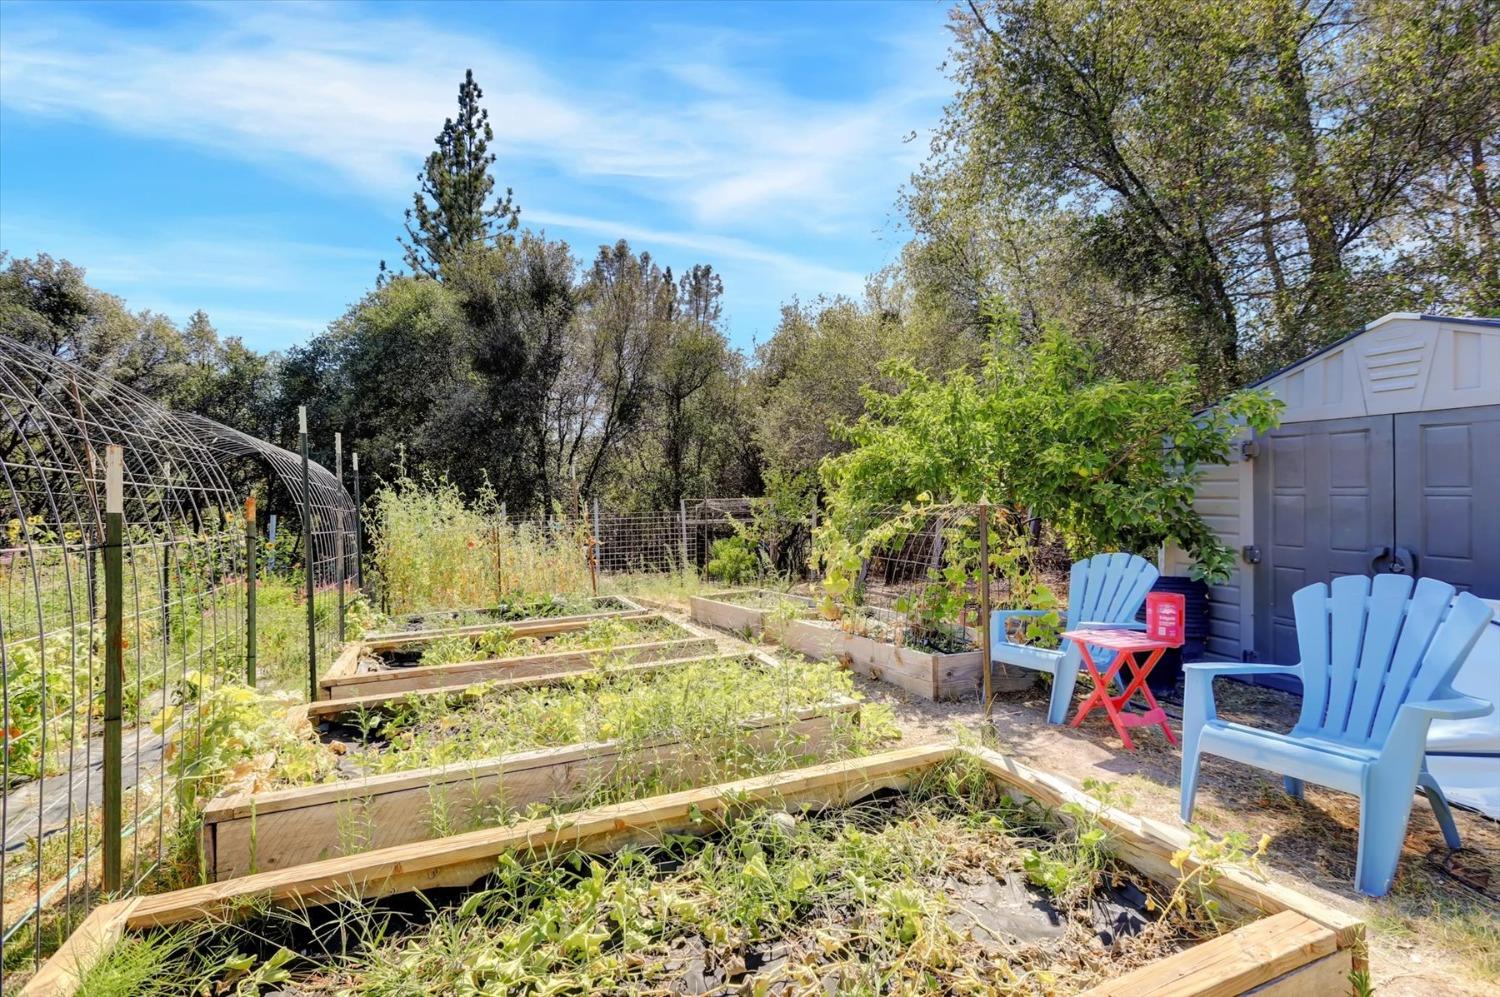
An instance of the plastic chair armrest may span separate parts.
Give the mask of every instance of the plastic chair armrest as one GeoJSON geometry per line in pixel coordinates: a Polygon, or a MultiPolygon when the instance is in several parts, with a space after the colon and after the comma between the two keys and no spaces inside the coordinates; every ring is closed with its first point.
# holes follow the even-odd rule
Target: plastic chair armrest
{"type": "Polygon", "coordinates": [[[1196,674],[1211,677],[1263,674],[1301,676],[1301,665],[1280,665],[1265,663],[1233,662],[1209,662],[1189,662],[1183,665],[1185,677],[1196,674]]]}
{"type": "Polygon", "coordinates": [[[1455,720],[1470,719],[1487,716],[1494,711],[1493,703],[1463,694],[1440,699],[1405,703],[1400,710],[1426,714],[1430,719],[1445,720],[1455,720]]]}

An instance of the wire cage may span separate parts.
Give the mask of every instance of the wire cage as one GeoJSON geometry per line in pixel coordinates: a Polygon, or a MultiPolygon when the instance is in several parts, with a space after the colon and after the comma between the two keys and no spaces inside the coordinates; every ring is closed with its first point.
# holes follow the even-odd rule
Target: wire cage
{"type": "MultiPolygon", "coordinates": [[[[120,771],[118,775],[120,892],[134,893],[183,870],[173,867],[187,817],[195,746],[203,742],[203,704],[219,687],[245,673],[248,548],[242,504],[252,484],[286,490],[293,517],[305,502],[294,455],[202,418],[177,414],[98,372],[0,336],[0,399],[5,411],[0,448],[0,765],[0,893],[4,946],[0,984],[73,928],[100,895],[105,799],[106,449],[118,445],[123,459],[123,537],[120,545],[121,577],[120,771]]],[[[314,559],[320,584],[334,584],[348,563],[355,508],[332,475],[313,466],[314,559]]]]}
{"type": "Polygon", "coordinates": [[[684,545],[689,566],[704,570],[712,558],[716,542],[744,533],[753,536],[760,572],[788,580],[806,580],[809,576],[812,532],[816,525],[816,514],[810,510],[806,516],[776,512],[763,497],[719,497],[683,502],[681,511],[686,537],[684,545]]]}
{"type": "Polygon", "coordinates": [[[180,413],[178,417],[213,456],[237,486],[237,494],[260,493],[261,517],[280,511],[290,529],[282,534],[294,540],[282,548],[285,555],[278,560],[272,551],[265,552],[260,570],[305,588],[305,571],[301,563],[300,519],[304,512],[310,516],[314,599],[315,644],[319,657],[330,654],[344,636],[340,627],[344,602],[350,597],[358,569],[357,531],[359,527],[356,506],[336,474],[309,460],[306,488],[300,455],[202,416],[180,413]]]}
{"type": "Polygon", "coordinates": [[[844,558],[826,555],[816,559],[816,573],[830,580],[849,627],[874,632],[897,643],[912,643],[932,650],[959,651],[975,645],[984,626],[980,605],[982,567],[981,523],[987,523],[988,589],[992,606],[1032,606],[1039,601],[1065,600],[1070,556],[1062,539],[1039,524],[995,507],[962,504],[928,508],[895,507],[867,509],[840,522],[838,530],[849,544],[844,558]]]}

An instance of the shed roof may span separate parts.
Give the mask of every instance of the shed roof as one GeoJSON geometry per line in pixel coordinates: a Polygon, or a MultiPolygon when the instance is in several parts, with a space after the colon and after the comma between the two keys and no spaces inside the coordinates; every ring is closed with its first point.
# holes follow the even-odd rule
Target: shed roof
{"type": "Polygon", "coordinates": [[[1313,360],[1320,356],[1340,347],[1359,336],[1395,321],[1418,321],[1491,327],[1500,329],[1500,318],[1465,316],[1451,316],[1406,312],[1392,312],[1378,318],[1336,340],[1277,370],[1263,376],[1245,386],[1249,388],[1260,386],[1313,360]]]}

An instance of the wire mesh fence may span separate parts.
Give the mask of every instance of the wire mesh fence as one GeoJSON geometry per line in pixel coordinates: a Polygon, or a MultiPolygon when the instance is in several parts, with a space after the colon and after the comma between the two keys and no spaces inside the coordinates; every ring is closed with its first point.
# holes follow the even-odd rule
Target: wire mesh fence
{"type": "Polygon", "coordinates": [[[400,623],[463,606],[471,613],[498,608],[498,604],[537,597],[599,594],[601,579],[638,574],[701,573],[707,569],[717,542],[744,534],[758,553],[756,575],[794,581],[807,579],[814,516],[756,517],[760,498],[707,499],[681,503],[677,510],[623,513],[609,510],[596,501],[579,513],[514,515],[501,508],[472,508],[455,497],[445,500],[440,489],[393,492],[391,502],[378,495],[370,528],[375,548],[370,583],[381,609],[400,623]]]}
{"type": "Polygon", "coordinates": [[[975,503],[923,508],[897,507],[867,509],[838,519],[816,555],[815,568],[820,587],[846,628],[900,644],[938,652],[960,652],[977,646],[984,623],[982,601],[993,607],[1050,608],[1065,602],[1070,553],[1060,538],[1039,524],[1009,510],[975,503]]]}
{"type": "MultiPolygon", "coordinates": [[[[326,592],[313,600],[313,641],[307,641],[306,585],[271,577],[268,593],[283,587],[286,610],[272,620],[316,651],[302,662],[313,669],[337,638],[339,579],[351,577],[354,509],[333,474],[308,467],[322,491],[293,487],[291,455],[214,423],[177,415],[98,373],[0,337],[0,473],[0,782],[0,892],[4,945],[0,987],[68,933],[103,893],[127,894],[192,877],[190,796],[197,748],[205,741],[204,704],[229,682],[243,680],[250,643],[246,625],[248,551],[269,555],[264,539],[247,540],[242,504],[252,485],[298,521],[312,494],[313,576],[326,592]],[[105,482],[112,452],[119,476],[118,540],[109,540],[105,482]]],[[[300,546],[283,556],[283,570],[300,564],[300,546]]]]}

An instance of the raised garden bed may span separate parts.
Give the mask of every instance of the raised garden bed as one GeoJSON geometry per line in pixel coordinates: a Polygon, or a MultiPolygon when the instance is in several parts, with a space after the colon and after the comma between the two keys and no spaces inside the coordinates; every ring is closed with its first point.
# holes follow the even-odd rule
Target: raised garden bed
{"type": "Polygon", "coordinates": [[[533,984],[589,993],[790,992],[845,987],[908,993],[1028,993],[1279,995],[1348,993],[1350,972],[1362,968],[1362,922],[1234,865],[1205,864],[1210,849],[1181,830],[1132,816],[991,750],[938,745],[916,747],[385,849],[99,907],[30,984],[29,994],[68,994],[92,966],[117,973],[146,947],[156,946],[151,979],[196,978],[228,950],[281,959],[291,988],[381,992],[527,991],[533,984]],[[397,900],[423,890],[426,900],[397,900]],[[231,921],[258,917],[242,930],[231,921]],[[266,910],[292,908],[278,920],[266,910]]]}
{"type": "Polygon", "coordinates": [[[622,595],[578,598],[555,596],[538,599],[519,599],[488,607],[425,611],[395,618],[398,628],[366,635],[368,639],[398,638],[423,631],[486,628],[498,622],[517,624],[541,620],[570,619],[639,613],[643,607],[622,595]]]}
{"type": "Polygon", "coordinates": [[[364,640],[345,649],[319,684],[322,699],[339,701],[444,688],[475,682],[569,672],[606,659],[616,662],[634,662],[712,654],[717,646],[713,638],[655,613],[601,618],[553,620],[514,625],[495,625],[469,632],[401,639],[364,640]]]}
{"type": "MultiPolygon", "coordinates": [[[[900,645],[887,638],[851,633],[836,622],[811,619],[778,620],[770,632],[778,643],[809,658],[840,660],[857,673],[898,686],[916,695],[933,700],[961,699],[978,695],[981,688],[983,665],[982,652],[977,648],[957,653],[940,653],[900,645]]],[[[970,629],[969,635],[977,641],[977,635],[970,629]]]]}
{"type": "Polygon", "coordinates": [[[811,598],[765,589],[740,589],[689,597],[691,617],[697,622],[753,637],[761,635],[767,629],[768,619],[781,620],[809,614],[814,607],[811,598]]]}
{"type": "Polygon", "coordinates": [[[881,731],[861,729],[847,679],[827,664],[786,664],[760,657],[676,661],[657,673],[638,668],[536,680],[495,691],[475,688],[453,701],[428,696],[395,705],[385,717],[360,716],[348,724],[321,723],[317,730],[332,755],[319,784],[289,786],[274,768],[263,790],[225,794],[204,809],[202,845],[208,875],[219,879],[463,831],[542,805],[561,809],[657,787],[677,788],[851,753],[881,731]]]}

